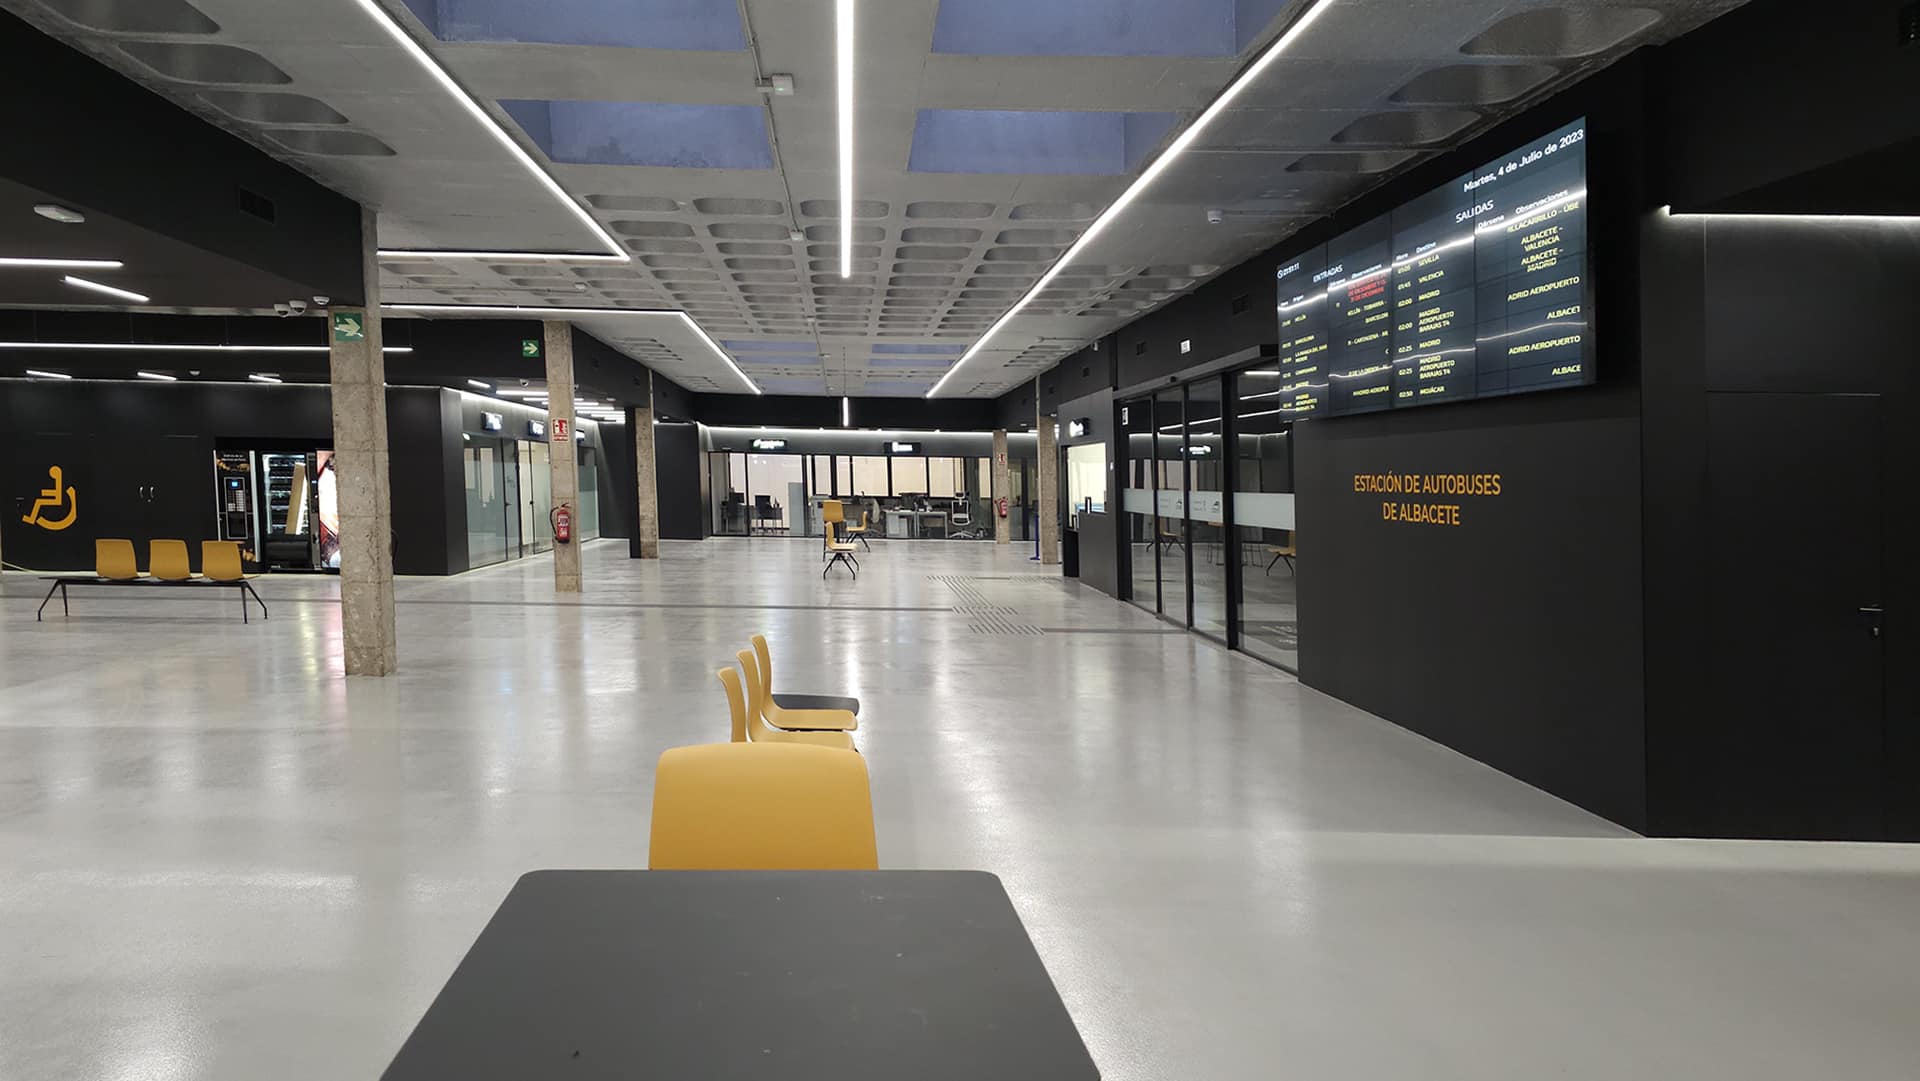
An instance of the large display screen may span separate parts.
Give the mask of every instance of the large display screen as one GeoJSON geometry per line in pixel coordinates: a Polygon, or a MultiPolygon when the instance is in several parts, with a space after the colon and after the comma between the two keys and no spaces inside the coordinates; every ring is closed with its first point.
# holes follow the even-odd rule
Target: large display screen
{"type": "Polygon", "coordinates": [[[1279,389],[1272,394],[1282,416],[1344,415],[1593,383],[1595,374],[1591,320],[1592,281],[1587,246],[1585,119],[1565,126],[1278,267],[1279,389]]]}

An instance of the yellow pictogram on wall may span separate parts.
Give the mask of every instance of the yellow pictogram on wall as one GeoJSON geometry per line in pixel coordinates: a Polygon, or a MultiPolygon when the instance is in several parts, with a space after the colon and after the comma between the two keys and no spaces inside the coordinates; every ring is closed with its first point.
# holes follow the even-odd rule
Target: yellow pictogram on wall
{"type": "Polygon", "coordinates": [[[35,501],[29,514],[22,518],[23,523],[37,526],[50,531],[61,531],[73,524],[77,516],[77,494],[74,487],[66,486],[62,494],[63,469],[57,465],[49,468],[51,486],[42,490],[40,497],[35,501]],[[65,517],[56,519],[43,516],[43,511],[59,509],[64,504],[66,511],[65,517]]]}

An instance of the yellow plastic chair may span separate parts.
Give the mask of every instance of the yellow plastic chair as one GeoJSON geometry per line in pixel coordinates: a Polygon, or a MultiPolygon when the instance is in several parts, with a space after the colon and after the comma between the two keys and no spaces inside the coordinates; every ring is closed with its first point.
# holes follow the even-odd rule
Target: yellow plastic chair
{"type": "Polygon", "coordinates": [[[826,540],[823,546],[823,558],[825,558],[832,541],[836,527],[843,527],[845,523],[844,506],[839,500],[824,500],[821,505],[821,514],[826,540]]]}
{"type": "Polygon", "coordinates": [[[239,543],[230,541],[202,541],[202,573],[209,582],[236,583],[243,592],[242,603],[243,617],[246,611],[246,598],[250,597],[261,607],[264,619],[268,617],[267,606],[250,584],[251,580],[257,576],[244,573],[239,543]]]}
{"type": "Polygon", "coordinates": [[[870,531],[869,510],[862,508],[859,525],[847,525],[843,531],[849,542],[849,549],[851,546],[851,542],[856,540],[870,552],[870,546],[865,537],[870,531]]]}
{"type": "Polygon", "coordinates": [[[829,557],[822,573],[823,580],[835,565],[844,565],[857,580],[858,562],[854,555],[855,547],[851,542],[836,539],[834,524],[828,521],[825,525],[825,549],[829,557]]]}
{"type": "Polygon", "coordinates": [[[731,667],[720,669],[718,675],[728,697],[732,721],[732,741],[801,744],[840,750],[852,751],[856,749],[851,736],[843,731],[785,731],[769,727],[760,714],[758,695],[758,680],[750,651],[740,651],[738,655],[742,668],[737,670],[731,667]]]}
{"type": "Polygon", "coordinates": [[[650,870],[874,870],[878,867],[869,778],[862,757],[810,746],[728,743],[674,748],[663,753],[657,765],[650,835],[650,870]]]}
{"type": "Polygon", "coordinates": [[[197,577],[190,569],[188,548],[185,541],[176,539],[155,539],[150,542],[149,574],[155,579],[161,581],[179,582],[190,581],[197,577]]]}
{"type": "Polygon", "coordinates": [[[130,581],[145,577],[137,569],[134,545],[130,539],[96,539],[96,575],[103,579],[119,581],[130,581]]]}
{"type": "Polygon", "coordinates": [[[765,719],[775,727],[791,730],[857,730],[858,699],[844,696],[797,694],[776,694],[772,689],[770,650],[765,635],[755,634],[751,640],[756,657],[762,702],[766,711],[765,719]]]}

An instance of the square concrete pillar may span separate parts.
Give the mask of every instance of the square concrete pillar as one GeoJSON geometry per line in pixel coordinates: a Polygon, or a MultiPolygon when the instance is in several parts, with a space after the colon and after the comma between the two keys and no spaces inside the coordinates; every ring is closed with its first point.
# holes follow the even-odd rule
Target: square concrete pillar
{"type": "Polygon", "coordinates": [[[1059,563],[1058,465],[1057,437],[1054,419],[1037,408],[1036,427],[1038,447],[1038,462],[1036,492],[1036,514],[1039,523],[1040,561],[1045,566],[1059,563]]]}
{"type": "Polygon", "coordinates": [[[994,540],[996,544],[1010,544],[1010,517],[999,514],[999,499],[1010,499],[1010,466],[1008,452],[1008,433],[1003,429],[993,431],[992,451],[993,455],[992,466],[993,503],[989,511],[994,521],[994,540]]]}
{"type": "Polygon", "coordinates": [[[648,405],[632,410],[631,419],[635,451],[636,496],[639,559],[659,559],[659,528],[654,413],[651,403],[651,391],[649,386],[648,405]]]}
{"type": "Polygon", "coordinates": [[[348,676],[384,676],[393,673],[397,665],[390,495],[390,467],[374,213],[362,210],[363,275],[366,303],[364,307],[338,306],[328,312],[334,471],[341,558],[340,574],[345,671],[348,676]]]}
{"type": "MultiPolygon", "coordinates": [[[[543,325],[549,414],[547,432],[549,441],[551,508],[568,506],[577,524],[579,520],[578,478],[574,407],[575,398],[574,365],[571,324],[565,321],[545,321],[543,325]]],[[[580,541],[562,544],[556,540],[552,550],[556,593],[579,593],[582,588],[580,541]]]]}

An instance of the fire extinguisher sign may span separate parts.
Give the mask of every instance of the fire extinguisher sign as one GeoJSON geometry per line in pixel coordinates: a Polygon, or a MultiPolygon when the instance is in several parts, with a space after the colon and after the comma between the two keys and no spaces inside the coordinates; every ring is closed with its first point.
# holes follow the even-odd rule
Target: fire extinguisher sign
{"type": "Polygon", "coordinates": [[[551,422],[550,429],[550,443],[565,443],[570,437],[571,422],[568,418],[560,417],[554,417],[551,422]]]}

